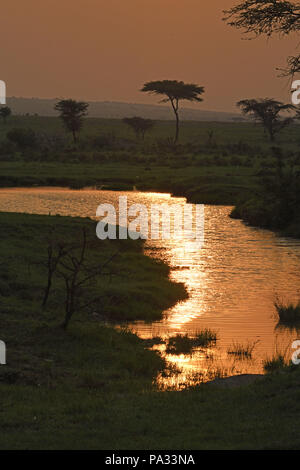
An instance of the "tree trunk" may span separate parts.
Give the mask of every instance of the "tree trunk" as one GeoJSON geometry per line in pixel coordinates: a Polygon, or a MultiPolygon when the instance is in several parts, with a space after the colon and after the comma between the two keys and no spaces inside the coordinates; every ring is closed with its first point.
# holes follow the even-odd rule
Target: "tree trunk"
{"type": "Polygon", "coordinates": [[[49,295],[52,284],[52,275],[49,275],[48,277],[48,281],[47,286],[45,290],[44,296],[42,304],[42,308],[45,308],[49,295]]]}
{"type": "Polygon", "coordinates": [[[72,312],[67,312],[64,320],[62,324],[61,323],[61,327],[62,327],[64,331],[66,331],[72,316],[72,312]]]}
{"type": "Polygon", "coordinates": [[[176,119],[176,130],[174,142],[175,144],[178,142],[179,136],[179,116],[178,111],[179,103],[178,98],[175,103],[175,99],[170,98],[170,100],[176,119]]]}
{"type": "Polygon", "coordinates": [[[175,112],[176,120],[176,130],[175,139],[174,143],[176,144],[178,142],[179,136],[179,117],[177,109],[175,112]]]}

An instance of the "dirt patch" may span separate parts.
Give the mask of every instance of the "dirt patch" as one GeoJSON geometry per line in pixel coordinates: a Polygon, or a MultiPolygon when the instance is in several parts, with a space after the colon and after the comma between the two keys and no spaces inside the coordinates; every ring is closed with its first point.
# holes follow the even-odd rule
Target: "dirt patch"
{"type": "Polygon", "coordinates": [[[243,375],[229,376],[231,377],[222,378],[218,378],[212,381],[207,383],[207,385],[212,386],[228,388],[232,388],[236,387],[245,386],[253,383],[258,380],[262,380],[261,379],[266,376],[262,374],[241,374],[243,375]]]}

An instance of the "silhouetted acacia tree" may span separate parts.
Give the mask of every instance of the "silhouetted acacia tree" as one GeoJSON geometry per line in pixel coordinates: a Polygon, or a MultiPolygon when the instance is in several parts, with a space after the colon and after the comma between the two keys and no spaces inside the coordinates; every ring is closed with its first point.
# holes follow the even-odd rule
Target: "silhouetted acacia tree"
{"type": "Polygon", "coordinates": [[[290,111],[295,109],[293,105],[288,104],[284,104],[278,101],[272,99],[266,98],[264,99],[249,99],[238,101],[237,106],[242,110],[243,114],[248,115],[252,117],[263,125],[264,129],[268,132],[270,139],[273,142],[277,133],[287,126],[293,122],[293,118],[282,118],[279,114],[283,111],[290,111]]]}
{"type": "Polygon", "coordinates": [[[12,114],[11,109],[9,107],[5,106],[6,107],[1,107],[0,110],[0,115],[3,119],[3,122],[6,123],[7,118],[12,114]]]}
{"type": "Polygon", "coordinates": [[[60,113],[60,117],[62,120],[67,130],[72,133],[74,142],[75,144],[77,141],[77,135],[80,131],[82,127],[84,117],[88,114],[87,111],[89,104],[85,102],[81,102],[70,99],[62,100],[55,104],[54,109],[60,113]]]}
{"type": "Polygon", "coordinates": [[[144,140],[146,132],[150,131],[153,127],[155,123],[154,122],[154,121],[150,119],[145,119],[140,117],[134,116],[136,117],[127,118],[123,118],[123,122],[133,129],[137,137],[137,138],[141,138],[144,140]]]}
{"type": "Polygon", "coordinates": [[[164,96],[166,97],[160,101],[164,103],[170,102],[176,118],[176,129],[175,138],[174,142],[177,143],[179,136],[179,101],[186,100],[192,102],[200,102],[204,100],[200,97],[204,92],[204,87],[194,84],[184,83],[183,81],[169,80],[165,80],[161,81],[153,81],[145,83],[141,91],[146,93],[164,96]]]}
{"type": "MultiPolygon", "coordinates": [[[[265,35],[270,36],[274,34],[287,35],[293,32],[298,32],[300,29],[300,6],[299,2],[279,0],[244,0],[231,9],[224,11],[225,16],[224,20],[228,22],[229,25],[242,30],[246,33],[254,33],[254,36],[265,35]]],[[[284,75],[292,75],[300,70],[300,54],[288,57],[288,64],[287,68],[283,70],[284,75]]]]}

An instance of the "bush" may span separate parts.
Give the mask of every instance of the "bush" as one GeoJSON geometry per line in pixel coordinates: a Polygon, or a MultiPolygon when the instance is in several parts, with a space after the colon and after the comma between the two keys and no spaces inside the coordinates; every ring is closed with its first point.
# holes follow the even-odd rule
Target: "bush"
{"type": "Polygon", "coordinates": [[[207,347],[216,342],[217,340],[217,334],[208,328],[196,333],[195,337],[189,337],[186,333],[186,335],[177,334],[177,335],[169,338],[167,342],[166,352],[170,354],[188,354],[192,353],[195,348],[200,347],[207,347]]]}
{"type": "Polygon", "coordinates": [[[280,371],[288,367],[289,365],[286,361],[284,354],[278,353],[273,358],[267,359],[263,362],[263,367],[265,372],[270,373],[272,373],[280,371]]]}
{"type": "Polygon", "coordinates": [[[7,133],[7,138],[9,141],[14,143],[19,149],[23,151],[23,150],[35,148],[37,145],[37,140],[35,132],[32,129],[14,128],[7,133]]]}
{"type": "Polygon", "coordinates": [[[296,305],[292,303],[285,304],[281,301],[277,299],[276,299],[274,303],[274,304],[279,321],[279,323],[285,324],[292,325],[296,324],[300,322],[300,300],[296,305]]]}

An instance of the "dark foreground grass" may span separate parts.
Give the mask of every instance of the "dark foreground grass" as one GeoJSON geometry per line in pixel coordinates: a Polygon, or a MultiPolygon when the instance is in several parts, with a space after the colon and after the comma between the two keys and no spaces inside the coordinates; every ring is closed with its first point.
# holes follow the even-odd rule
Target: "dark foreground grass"
{"type": "MultiPolygon", "coordinates": [[[[40,307],[42,288],[45,273],[37,262],[42,255],[46,236],[53,224],[64,238],[72,241],[83,224],[94,230],[93,221],[79,219],[11,214],[0,214],[1,232],[1,288],[0,305],[1,317],[0,338],[7,344],[7,365],[0,366],[0,449],[246,449],[300,449],[300,439],[298,429],[300,414],[299,394],[300,384],[300,372],[298,368],[286,369],[283,374],[267,376],[265,380],[244,388],[231,390],[214,389],[205,385],[181,392],[160,392],[155,389],[154,380],[158,373],[169,374],[165,362],[156,352],[146,349],[147,343],[125,330],[117,330],[98,321],[98,317],[85,312],[76,315],[66,333],[59,326],[64,306],[57,303],[56,297],[61,295],[59,284],[52,294],[49,306],[44,312],[40,307]]],[[[173,303],[183,293],[182,286],[172,284],[167,278],[168,269],[143,256],[141,246],[128,244],[122,258],[116,260],[118,271],[126,273],[127,298],[121,284],[112,284],[119,294],[119,310],[125,319],[130,310],[138,318],[156,316],[161,305],[173,303]],[[142,294],[136,302],[134,293],[148,291],[146,304],[141,304],[142,294]],[[154,288],[156,302],[150,295],[154,288]]],[[[110,310],[108,302],[104,312],[114,317],[115,309],[110,310]]],[[[108,244],[104,251],[105,257],[111,249],[108,244]]]]}
{"type": "Polygon", "coordinates": [[[290,367],[291,365],[289,361],[287,359],[285,354],[281,353],[277,353],[277,354],[270,358],[265,359],[264,363],[263,361],[263,366],[266,373],[270,373],[281,372],[286,368],[290,367]]]}
{"type": "Polygon", "coordinates": [[[156,392],[129,387],[129,380],[122,386],[117,383],[113,391],[106,390],[104,385],[71,386],[66,378],[64,385],[54,387],[46,386],[4,385],[0,386],[1,408],[1,425],[0,448],[7,449],[132,449],[300,449],[300,439],[298,431],[300,414],[299,393],[300,376],[297,370],[278,376],[271,376],[256,384],[238,389],[215,389],[211,387],[203,386],[196,390],[177,392],[156,392]]]}

